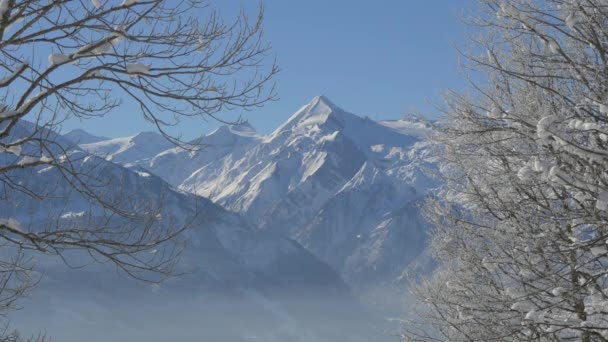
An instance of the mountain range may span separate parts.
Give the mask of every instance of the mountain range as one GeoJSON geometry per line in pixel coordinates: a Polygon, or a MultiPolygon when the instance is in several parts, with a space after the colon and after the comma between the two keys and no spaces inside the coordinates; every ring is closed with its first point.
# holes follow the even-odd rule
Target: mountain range
{"type": "MultiPolygon", "coordinates": [[[[245,219],[200,196],[175,189],[161,178],[135,165],[126,167],[91,154],[76,146],[70,140],[23,121],[12,132],[11,139],[39,134],[56,142],[69,155],[74,172],[87,175],[88,188],[108,204],[133,213],[155,212],[153,229],[189,226],[182,239],[186,247],[176,271],[183,275],[166,281],[160,287],[130,279],[106,262],[95,264],[89,255],[66,250],[63,258],[33,254],[40,271],[40,281],[35,291],[21,303],[24,308],[11,316],[13,326],[25,332],[36,333],[40,328],[54,339],[70,341],[144,340],[149,341],[198,341],[202,340],[233,341],[262,340],[267,341],[300,340],[326,342],[341,340],[365,341],[379,333],[381,323],[359,305],[348,286],[333,269],[294,240],[276,233],[258,229],[245,219]],[[336,317],[344,317],[345,321],[329,324],[336,317]],[[168,302],[167,308],[149,306],[168,302]]],[[[4,175],[14,183],[39,195],[5,189],[0,205],[0,216],[19,222],[19,226],[30,231],[51,231],[56,227],[82,227],[94,231],[98,225],[108,224],[114,227],[129,225],[136,229],[145,222],[113,215],[75,189],[56,166],[41,165],[37,167],[13,169],[4,175]]],[[[144,153],[134,153],[142,140],[137,138],[121,140],[129,148],[108,151],[145,160],[144,153]]],[[[14,165],[18,156],[2,153],[0,160],[4,165],[14,165]]],[[[36,156],[36,146],[31,144],[22,153],[36,156]]]]}
{"type": "MultiPolygon", "coordinates": [[[[321,95],[295,112],[286,122],[269,134],[258,133],[248,122],[223,126],[190,142],[191,149],[174,146],[158,133],[146,132],[127,137],[109,139],[78,130],[63,134],[43,132],[68,151],[76,170],[91,176],[102,197],[138,213],[160,208],[155,226],[190,225],[184,237],[188,243],[178,269],[185,275],[167,280],[161,287],[134,282],[105,264],[94,264],[84,255],[73,255],[68,268],[62,259],[42,257],[38,262],[45,271],[38,288],[22,305],[26,308],[14,316],[14,325],[26,331],[38,326],[60,341],[95,340],[197,341],[203,338],[220,341],[342,341],[393,340],[397,328],[384,322],[385,313],[373,297],[379,288],[404,289],[398,278],[406,270],[426,265],[428,258],[425,252],[427,226],[417,208],[430,190],[437,185],[433,176],[434,164],[425,136],[430,132],[427,125],[416,119],[377,121],[346,112],[321,95]],[[153,307],[161,301],[165,307],[153,307]]],[[[84,226],[104,221],[104,209],[94,205],[71,187],[55,166],[42,166],[11,171],[11,181],[49,196],[34,198],[18,192],[0,203],[0,217],[13,218],[29,229],[47,229],[49,216],[57,219],[51,224],[84,226]]],[[[44,131],[23,120],[16,131],[29,136],[44,131]]],[[[0,154],[4,163],[15,163],[13,154],[0,154]]],[[[388,302],[400,302],[397,292],[389,292],[388,302]]],[[[133,224],[123,217],[119,224],[133,224]]]]}
{"type": "Polygon", "coordinates": [[[204,197],[232,212],[239,214],[259,230],[292,238],[340,273],[350,286],[357,291],[379,284],[392,283],[420,255],[425,246],[426,226],[417,208],[428,191],[437,185],[432,172],[434,166],[425,137],[430,128],[424,123],[414,119],[378,121],[348,113],[323,96],[318,96],[297,111],[283,124],[269,134],[260,134],[247,122],[237,125],[225,125],[191,142],[198,150],[175,147],[167,148],[167,144],[159,134],[143,133],[133,137],[103,140],[80,145],[82,149],[117,163],[129,166],[136,165],[158,176],[179,190],[204,197]]]}

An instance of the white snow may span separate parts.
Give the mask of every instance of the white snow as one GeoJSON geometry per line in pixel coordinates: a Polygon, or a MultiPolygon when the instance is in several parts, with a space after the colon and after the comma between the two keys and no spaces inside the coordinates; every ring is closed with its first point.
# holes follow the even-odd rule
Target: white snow
{"type": "Polygon", "coordinates": [[[21,225],[16,219],[12,218],[0,218],[0,225],[2,225],[14,230],[19,231],[23,231],[23,229],[21,225]]]}
{"type": "Polygon", "coordinates": [[[547,161],[541,161],[540,158],[536,157],[534,159],[534,171],[539,172],[544,172],[548,170],[550,165],[547,161]]]}
{"type": "Polygon", "coordinates": [[[608,210],[608,193],[607,191],[603,191],[599,193],[598,198],[596,202],[596,208],[599,210],[604,211],[608,210]]]}
{"type": "Polygon", "coordinates": [[[575,14],[573,13],[569,15],[568,15],[565,20],[566,25],[571,29],[574,29],[577,23],[575,14]]]}
{"type": "Polygon", "coordinates": [[[127,27],[129,26],[125,25],[115,25],[114,28],[114,30],[119,32],[123,34],[126,33],[127,27]]]}
{"type": "Polygon", "coordinates": [[[527,311],[529,310],[531,305],[529,303],[521,302],[516,302],[509,308],[512,310],[522,312],[527,311]]]}
{"type": "Polygon", "coordinates": [[[551,116],[545,116],[540,119],[537,124],[537,136],[542,140],[544,140],[548,138],[552,135],[549,131],[549,129],[553,124],[555,120],[555,117],[551,116]]]}
{"type": "Polygon", "coordinates": [[[527,320],[536,321],[539,319],[540,315],[539,313],[533,310],[531,310],[525,315],[524,320],[527,320]]]}
{"type": "Polygon", "coordinates": [[[513,6],[506,2],[501,2],[497,16],[502,17],[500,16],[511,17],[515,17],[519,14],[518,13],[517,9],[513,7],[513,6]]]}
{"type": "Polygon", "coordinates": [[[133,163],[137,164],[139,161],[152,159],[156,155],[175,146],[168,141],[161,135],[155,132],[144,132],[136,135],[127,137],[103,140],[95,142],[80,145],[81,148],[90,153],[119,163],[133,163]]]}
{"type": "Polygon", "coordinates": [[[547,178],[551,181],[555,182],[559,182],[560,181],[559,177],[561,174],[559,167],[560,166],[554,165],[549,169],[548,175],[547,173],[547,178]]]}
{"type": "Polygon", "coordinates": [[[101,55],[110,51],[122,41],[123,37],[122,33],[114,33],[104,38],[91,43],[85,45],[77,50],[74,54],[74,56],[91,57],[101,55]]]}
{"type": "Polygon", "coordinates": [[[549,40],[548,46],[549,50],[553,53],[556,54],[560,51],[560,48],[556,41],[551,40],[550,42],[549,40]]]}
{"type": "Polygon", "coordinates": [[[5,79],[0,80],[0,86],[5,86],[14,79],[20,73],[26,68],[27,68],[28,64],[24,63],[17,68],[9,75],[4,78],[5,79]]]}
{"type": "Polygon", "coordinates": [[[134,63],[132,64],[127,64],[126,69],[127,73],[135,75],[145,75],[149,74],[151,66],[140,63],[134,63]]]}
{"type": "Polygon", "coordinates": [[[139,171],[135,171],[140,177],[149,178],[150,176],[150,174],[146,172],[139,171]]]}
{"type": "Polygon", "coordinates": [[[23,22],[24,18],[23,16],[20,16],[16,18],[12,17],[11,18],[10,20],[12,21],[5,29],[5,33],[10,31],[13,27],[15,24],[23,22]]]}
{"type": "Polygon", "coordinates": [[[558,297],[567,292],[566,289],[565,289],[561,287],[556,287],[558,288],[554,288],[551,292],[554,296],[558,297]]]}
{"type": "Polygon", "coordinates": [[[606,247],[604,246],[594,246],[590,248],[591,253],[595,256],[599,256],[604,255],[607,253],[606,247]]]}
{"type": "Polygon", "coordinates": [[[82,211],[80,212],[68,212],[62,215],[61,216],[62,219],[66,219],[79,218],[85,216],[86,212],[82,211]]]}
{"type": "Polygon", "coordinates": [[[69,61],[70,59],[71,58],[67,55],[60,53],[53,53],[48,56],[49,63],[52,65],[56,65],[65,63],[69,61]]]}
{"type": "Polygon", "coordinates": [[[103,77],[103,76],[100,70],[93,70],[87,73],[88,78],[89,77],[103,77]]]}
{"type": "Polygon", "coordinates": [[[9,4],[10,0],[0,0],[0,17],[3,17],[5,14],[9,9],[9,4]]]}
{"type": "Polygon", "coordinates": [[[0,112],[0,119],[3,119],[9,117],[14,116],[18,114],[18,111],[6,109],[6,107],[4,110],[0,112]]]}
{"type": "Polygon", "coordinates": [[[17,163],[17,165],[21,166],[25,166],[30,165],[37,162],[38,160],[37,158],[30,156],[23,156],[17,163]]]}
{"type": "Polygon", "coordinates": [[[402,120],[392,120],[379,121],[378,123],[383,126],[390,128],[399,133],[405,135],[417,137],[421,138],[426,136],[430,133],[431,129],[422,122],[417,122],[404,119],[402,120]]]}
{"type": "Polygon", "coordinates": [[[15,155],[19,156],[21,153],[22,149],[21,145],[17,144],[18,145],[13,145],[6,148],[6,151],[15,155]]]}
{"type": "Polygon", "coordinates": [[[536,173],[529,165],[525,165],[518,171],[517,176],[523,181],[529,181],[533,179],[536,173]]]}
{"type": "Polygon", "coordinates": [[[335,132],[326,135],[320,138],[319,141],[320,143],[327,142],[334,142],[340,132],[338,131],[333,131],[335,132]]]}
{"type": "MultiPolygon", "coordinates": [[[[205,37],[201,35],[201,36],[198,37],[197,50],[200,50],[205,46],[206,42],[205,37]]],[[[211,88],[215,88],[216,87],[212,87],[207,90],[212,91],[217,91],[217,89],[212,90],[211,88]]]]}
{"type": "Polygon", "coordinates": [[[492,65],[492,63],[493,65],[496,61],[493,54],[491,50],[488,49],[486,52],[487,52],[488,63],[492,65]]]}
{"type": "Polygon", "coordinates": [[[488,113],[488,117],[495,119],[501,118],[503,114],[503,112],[499,107],[495,106],[494,105],[488,113]]]}
{"type": "Polygon", "coordinates": [[[304,160],[304,168],[302,177],[301,182],[305,182],[308,178],[314,175],[325,163],[328,157],[327,152],[322,152],[320,153],[308,154],[304,160]]]}
{"type": "Polygon", "coordinates": [[[604,115],[608,115],[608,107],[607,105],[603,103],[599,103],[598,106],[599,112],[604,115]]]}
{"type": "Polygon", "coordinates": [[[376,144],[371,146],[371,150],[374,152],[379,153],[383,152],[385,147],[383,144],[376,144]]]}
{"type": "Polygon", "coordinates": [[[53,160],[53,158],[49,156],[44,155],[39,158],[39,160],[40,162],[45,163],[51,163],[53,160]]]}

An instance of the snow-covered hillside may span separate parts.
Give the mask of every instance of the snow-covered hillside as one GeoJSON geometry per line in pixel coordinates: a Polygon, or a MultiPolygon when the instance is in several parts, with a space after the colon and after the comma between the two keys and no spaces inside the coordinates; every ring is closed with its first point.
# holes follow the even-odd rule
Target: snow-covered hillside
{"type": "MultiPolygon", "coordinates": [[[[377,121],[352,114],[338,107],[325,97],[319,96],[301,108],[271,134],[263,135],[256,133],[251,126],[224,126],[198,140],[203,146],[202,151],[192,152],[177,148],[167,150],[139,164],[182,190],[203,196],[231,211],[240,213],[261,230],[292,237],[336,269],[356,288],[379,282],[390,282],[398,277],[401,272],[425,247],[425,226],[417,207],[429,188],[434,186],[432,175],[433,164],[428,156],[428,149],[422,138],[429,132],[424,123],[412,119],[377,121]]],[[[133,163],[139,160],[122,159],[124,163],[133,163]]]]}

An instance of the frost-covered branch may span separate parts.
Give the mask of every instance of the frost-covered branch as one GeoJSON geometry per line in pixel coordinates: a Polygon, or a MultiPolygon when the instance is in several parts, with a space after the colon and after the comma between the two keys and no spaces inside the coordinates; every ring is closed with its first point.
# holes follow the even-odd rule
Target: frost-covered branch
{"type": "Polygon", "coordinates": [[[445,119],[436,125],[433,138],[447,185],[426,206],[426,214],[436,227],[433,240],[434,256],[442,263],[433,278],[414,289],[421,300],[421,316],[405,327],[404,339],[412,341],[532,341],[606,341],[608,337],[608,143],[608,29],[608,7],[604,0],[541,1],[531,0],[512,1],[482,0],[479,14],[468,22],[484,32],[482,38],[474,37],[466,66],[474,72],[485,75],[485,82],[479,82],[479,74],[471,78],[472,94],[448,93],[445,119]]]}

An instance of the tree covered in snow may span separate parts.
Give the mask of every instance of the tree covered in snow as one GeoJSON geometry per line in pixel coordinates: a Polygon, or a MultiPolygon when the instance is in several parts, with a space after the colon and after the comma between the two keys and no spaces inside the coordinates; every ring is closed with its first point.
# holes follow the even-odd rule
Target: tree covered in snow
{"type": "Polygon", "coordinates": [[[426,214],[435,225],[431,248],[440,264],[436,272],[413,289],[420,300],[417,318],[406,323],[403,336],[404,341],[607,341],[608,336],[608,3],[604,0],[481,0],[479,14],[468,21],[483,33],[470,39],[473,44],[466,56],[472,91],[465,93],[448,93],[444,118],[436,127],[433,137],[446,184],[426,206],[426,214]]]}
{"type": "MultiPolygon", "coordinates": [[[[146,273],[169,274],[177,254],[175,246],[156,251],[171,241],[186,227],[158,227],[153,223],[159,220],[159,210],[135,210],[131,202],[123,207],[117,199],[109,199],[107,185],[98,180],[93,167],[79,167],[75,156],[55,132],[65,120],[101,117],[119,108],[123,102],[135,103],[141,115],[154,124],[170,142],[184,146],[179,137],[169,133],[168,128],[176,125],[184,118],[214,118],[223,109],[257,107],[275,95],[270,80],[277,71],[275,64],[266,67],[263,62],[268,49],[262,39],[262,9],[252,21],[243,11],[233,22],[227,22],[203,0],[48,0],[0,0],[0,173],[1,201],[9,201],[12,193],[20,193],[40,200],[52,197],[51,193],[28,187],[14,177],[14,173],[46,167],[58,169],[66,183],[94,206],[102,208],[106,216],[90,220],[85,227],[63,226],[58,217],[49,217],[50,225],[43,227],[24,227],[13,217],[0,218],[0,243],[3,251],[0,263],[0,313],[32,287],[30,251],[62,256],[66,250],[81,250],[90,253],[94,259],[112,262],[130,275],[148,280],[146,273]],[[115,226],[114,217],[137,221],[137,225],[115,226]],[[23,130],[23,119],[36,123],[33,130],[23,130]]],[[[93,217],[98,214],[80,213],[83,217],[93,217]]]]}

